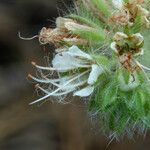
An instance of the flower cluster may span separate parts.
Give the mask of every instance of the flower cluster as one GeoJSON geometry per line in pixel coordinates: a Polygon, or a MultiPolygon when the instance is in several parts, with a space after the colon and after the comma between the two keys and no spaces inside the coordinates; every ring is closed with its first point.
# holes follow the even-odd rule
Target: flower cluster
{"type": "Polygon", "coordinates": [[[116,21],[120,24],[124,26],[126,25],[133,26],[133,25],[138,17],[142,18],[141,19],[141,21],[142,25],[146,27],[147,28],[149,28],[150,23],[148,19],[149,15],[150,15],[148,10],[144,8],[143,7],[142,5],[144,4],[144,0],[130,0],[127,2],[125,2],[121,0],[114,0],[115,7],[118,9],[114,14],[112,18],[112,21],[116,22],[116,21]]]}
{"type": "MultiPolygon", "coordinates": [[[[64,17],[58,17],[56,20],[56,28],[47,28],[43,27],[38,35],[40,44],[53,44],[56,48],[54,57],[51,62],[48,62],[48,67],[40,66],[33,62],[32,63],[40,73],[40,76],[36,77],[29,75],[29,77],[37,83],[36,88],[40,90],[44,93],[44,96],[31,103],[32,104],[48,99],[50,97],[61,97],[70,94],[81,97],[89,97],[88,106],[89,111],[97,113],[101,121],[104,131],[109,133],[116,137],[126,134],[130,136],[133,135],[135,130],[143,134],[146,129],[150,126],[150,80],[147,71],[150,71],[150,69],[142,64],[145,56],[143,55],[148,53],[147,47],[148,43],[146,39],[147,35],[144,31],[149,32],[149,11],[147,6],[148,2],[143,0],[114,0],[110,1],[102,0],[78,0],[76,4],[76,9],[66,16],[64,17]]],[[[63,102],[62,98],[59,102],[63,102]]]]}

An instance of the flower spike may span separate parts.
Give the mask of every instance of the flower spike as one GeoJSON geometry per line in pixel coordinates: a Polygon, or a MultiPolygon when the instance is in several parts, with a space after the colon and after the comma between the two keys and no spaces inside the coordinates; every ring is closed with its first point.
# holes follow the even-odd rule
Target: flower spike
{"type": "Polygon", "coordinates": [[[150,68],[143,65],[148,63],[146,57],[149,57],[149,40],[150,14],[148,6],[148,1],[142,0],[114,0],[110,1],[106,0],[78,0],[75,5],[75,10],[70,12],[67,16],[56,18],[56,28],[49,28],[43,27],[40,32],[39,35],[32,38],[27,38],[26,40],[32,39],[38,37],[40,44],[53,44],[55,47],[55,53],[51,62],[48,62],[48,66],[40,66],[34,62],[30,63],[38,70],[38,78],[29,74],[28,77],[37,84],[35,88],[39,90],[44,96],[30,103],[33,104],[55,97],[55,100],[60,103],[64,102],[63,96],[65,97],[69,94],[73,96],[83,97],[87,97],[88,101],[87,109],[94,114],[96,113],[103,127],[103,131],[108,134],[108,137],[117,139],[126,135],[130,137],[136,133],[143,134],[150,126],[150,81],[148,72],[150,68]]]}

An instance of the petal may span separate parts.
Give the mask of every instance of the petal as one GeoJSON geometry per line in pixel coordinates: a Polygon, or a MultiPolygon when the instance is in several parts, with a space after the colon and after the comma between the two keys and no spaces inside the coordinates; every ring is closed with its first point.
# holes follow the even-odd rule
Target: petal
{"type": "Polygon", "coordinates": [[[52,62],[53,66],[56,70],[64,72],[62,71],[66,71],[77,68],[78,67],[76,67],[79,62],[78,63],[76,59],[65,52],[61,53],[60,55],[60,53],[55,55],[55,56],[52,62]]]}
{"type": "Polygon", "coordinates": [[[92,84],[91,85],[95,83],[100,75],[104,72],[104,69],[102,67],[95,64],[93,65],[92,66],[92,71],[90,73],[88,80],[88,84],[92,84]]]}
{"type": "Polygon", "coordinates": [[[57,69],[58,70],[62,69],[63,70],[71,69],[72,67],[72,65],[70,65],[70,62],[73,58],[66,54],[67,53],[62,53],[62,55],[60,54],[56,54],[53,60],[52,61],[53,67],[57,69]]]}
{"type": "Polygon", "coordinates": [[[74,69],[76,69],[80,67],[81,68],[89,68],[90,66],[91,65],[87,64],[88,63],[84,61],[84,60],[76,58],[72,56],[67,52],[64,52],[56,54],[52,62],[53,66],[53,69],[54,67],[57,71],[62,72],[68,71],[74,69]]]}
{"type": "Polygon", "coordinates": [[[77,91],[72,95],[75,96],[86,97],[90,95],[91,95],[94,90],[94,87],[92,86],[88,86],[84,88],[78,91],[77,91]]]}
{"type": "Polygon", "coordinates": [[[82,51],[76,46],[73,46],[69,48],[68,54],[72,56],[77,57],[85,58],[91,60],[92,60],[92,57],[88,54],[82,51]]]}

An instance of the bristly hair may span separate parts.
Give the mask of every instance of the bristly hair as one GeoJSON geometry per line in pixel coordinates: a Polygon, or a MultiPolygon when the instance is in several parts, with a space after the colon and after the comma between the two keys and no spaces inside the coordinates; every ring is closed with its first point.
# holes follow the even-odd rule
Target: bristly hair
{"type": "Polygon", "coordinates": [[[135,133],[144,135],[150,126],[150,80],[149,75],[150,68],[146,66],[149,65],[149,46],[149,28],[150,24],[149,20],[150,16],[149,10],[150,2],[149,0],[113,0],[109,1],[105,0],[76,0],[70,8],[64,3],[66,9],[65,13],[61,11],[61,17],[56,18],[56,28],[47,28],[43,27],[37,37],[38,37],[41,44],[53,44],[56,48],[55,54],[52,62],[48,62],[47,66],[40,66],[35,63],[31,63],[41,72],[40,76],[36,77],[29,75],[30,78],[38,83],[36,87],[44,93],[44,96],[33,102],[31,104],[42,101],[49,98],[50,96],[58,99],[57,102],[65,103],[63,98],[68,94],[73,94],[73,96],[88,97],[88,111],[94,114],[96,113],[102,126],[102,131],[112,139],[120,139],[125,136],[133,138],[135,133]],[[48,75],[43,74],[46,71],[48,75]],[[54,79],[53,73],[56,74],[54,79]]]}

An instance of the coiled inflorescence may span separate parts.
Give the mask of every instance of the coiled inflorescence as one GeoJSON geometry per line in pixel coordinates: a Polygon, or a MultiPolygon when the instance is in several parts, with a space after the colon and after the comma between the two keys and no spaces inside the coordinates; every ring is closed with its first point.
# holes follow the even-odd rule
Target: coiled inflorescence
{"type": "MultiPolygon", "coordinates": [[[[38,35],[40,44],[52,44],[56,47],[54,59],[46,67],[37,65],[36,63],[31,63],[40,71],[41,77],[35,77],[31,75],[28,76],[39,84],[35,87],[44,92],[44,96],[33,102],[31,104],[45,100],[50,97],[58,97],[73,93],[73,96],[85,97],[89,97],[88,111],[97,112],[103,124],[103,128],[105,132],[110,132],[115,136],[127,134],[131,136],[135,130],[141,131],[143,133],[150,125],[150,82],[148,72],[150,68],[143,65],[141,59],[147,49],[145,48],[148,43],[145,42],[146,35],[144,31],[149,32],[149,28],[150,24],[149,19],[149,1],[139,0],[114,0],[110,1],[102,0],[78,0],[75,5],[75,9],[69,14],[64,17],[58,17],[56,20],[56,28],[47,28],[43,27],[38,35]]],[[[59,102],[63,102],[62,98],[59,102]]]]}

